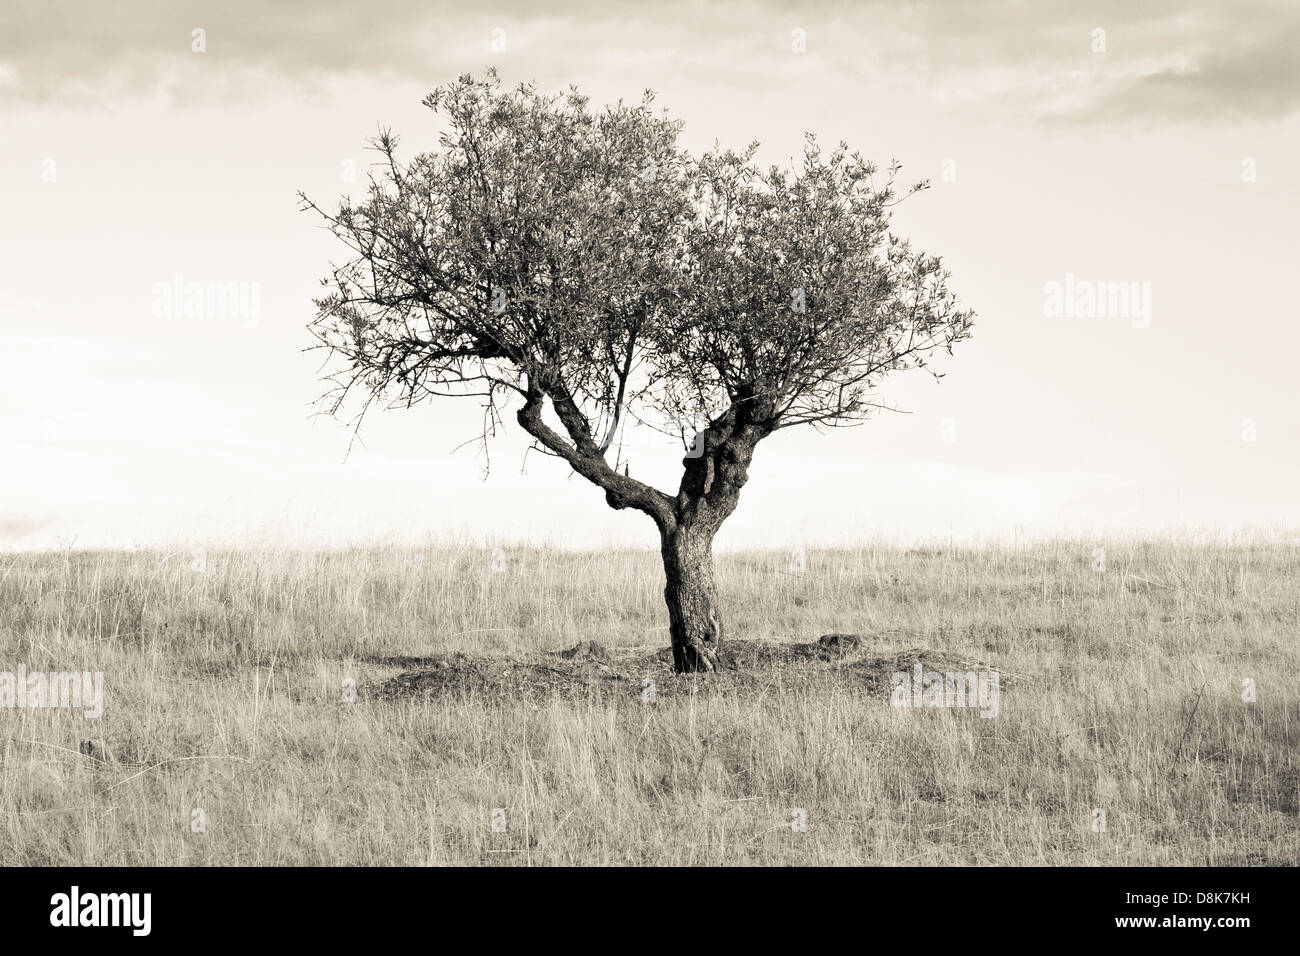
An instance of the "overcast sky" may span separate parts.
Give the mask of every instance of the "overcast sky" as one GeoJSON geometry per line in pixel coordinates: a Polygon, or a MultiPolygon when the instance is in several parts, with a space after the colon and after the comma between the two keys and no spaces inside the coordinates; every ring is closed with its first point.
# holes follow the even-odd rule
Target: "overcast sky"
{"type": "MultiPolygon", "coordinates": [[[[763,160],[788,162],[808,129],[935,184],[899,208],[895,227],[947,261],[957,295],[978,313],[974,336],[945,361],[941,384],[921,374],[884,381],[881,398],[908,411],[825,435],[795,428],[760,445],[740,507],[718,539],[721,546],[847,543],[865,538],[991,540],[1064,534],[1085,536],[1300,526],[1300,324],[1291,285],[1300,216],[1300,7],[1294,3],[1020,2],[616,4],[440,3],[68,2],[5,0],[0,22],[0,549],[272,542],[319,544],[450,536],[574,545],[655,544],[653,525],[643,515],[606,509],[602,494],[556,461],[529,455],[518,433],[502,434],[486,459],[471,445],[480,413],[473,400],[371,417],[349,455],[346,426],[313,416],[320,357],[303,352],[319,279],[342,251],[294,199],[299,188],[327,206],[365,177],[365,141],[381,123],[402,135],[405,155],[435,146],[436,127],[421,97],[461,73],[497,66],[505,79],[557,91],[576,83],[598,103],[655,89],[694,151],[761,140],[763,160]],[[158,299],[176,282],[243,282],[257,308],[244,317],[184,318],[158,299]],[[1131,283],[1121,314],[1082,314],[1098,283],[1131,283]]],[[[674,453],[647,444],[631,453],[633,473],[673,488],[674,453]]]]}

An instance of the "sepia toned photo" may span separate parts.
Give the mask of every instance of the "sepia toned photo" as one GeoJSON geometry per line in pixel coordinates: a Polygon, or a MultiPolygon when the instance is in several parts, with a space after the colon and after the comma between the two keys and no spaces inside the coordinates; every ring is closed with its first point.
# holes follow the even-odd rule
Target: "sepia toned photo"
{"type": "Polygon", "coordinates": [[[1286,286],[1300,217],[1300,8],[1280,0],[620,3],[7,1],[0,13],[0,376],[0,863],[51,884],[21,918],[48,928],[155,937],[188,919],[160,894],[198,878],[276,888],[276,869],[741,867],[882,870],[1046,881],[1106,870],[1114,887],[1071,903],[1114,937],[1163,926],[1239,941],[1252,925],[1248,873],[1300,863],[1300,322],[1286,286]]]}

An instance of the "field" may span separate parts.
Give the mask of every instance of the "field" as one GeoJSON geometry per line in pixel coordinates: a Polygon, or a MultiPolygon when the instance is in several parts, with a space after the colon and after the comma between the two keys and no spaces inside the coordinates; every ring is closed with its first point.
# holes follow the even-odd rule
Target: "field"
{"type": "Polygon", "coordinates": [[[809,552],[806,573],[791,573],[783,553],[720,553],[717,566],[737,668],[700,678],[670,675],[658,553],[507,550],[449,546],[341,551],[75,552],[0,556],[0,670],[103,672],[104,715],[94,719],[75,709],[0,707],[0,864],[110,865],[445,864],[1300,864],[1300,543],[1281,539],[1213,545],[1140,540],[1106,544],[1105,570],[1096,570],[1093,542],[1058,542],[1012,549],[859,549],[809,552]],[[996,717],[969,707],[890,707],[891,674],[919,664],[938,670],[996,670],[1002,678],[996,717]]]}

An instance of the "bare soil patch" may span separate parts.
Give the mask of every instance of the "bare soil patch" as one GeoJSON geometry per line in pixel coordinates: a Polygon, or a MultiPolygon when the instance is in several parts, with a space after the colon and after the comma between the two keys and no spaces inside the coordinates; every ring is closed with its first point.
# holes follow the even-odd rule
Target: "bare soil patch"
{"type": "Polygon", "coordinates": [[[673,673],[671,650],[666,647],[654,652],[614,650],[589,639],[560,652],[521,656],[481,656],[459,653],[429,657],[385,658],[374,663],[406,667],[400,674],[359,687],[360,698],[388,702],[446,696],[472,696],[515,700],[555,697],[640,702],[649,680],[654,682],[655,699],[693,694],[759,693],[778,684],[785,690],[814,690],[835,686],[860,689],[865,695],[887,701],[893,673],[912,670],[918,662],[925,670],[964,671],[984,666],[958,660],[949,654],[918,647],[884,655],[867,652],[867,640],[860,635],[832,633],[808,643],[735,640],[724,647],[724,667],[714,673],[684,676],[673,673]]]}

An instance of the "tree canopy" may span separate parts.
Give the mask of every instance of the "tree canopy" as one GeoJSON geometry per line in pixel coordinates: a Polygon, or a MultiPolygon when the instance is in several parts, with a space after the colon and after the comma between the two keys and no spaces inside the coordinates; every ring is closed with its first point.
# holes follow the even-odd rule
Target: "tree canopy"
{"type": "Polygon", "coordinates": [[[740,151],[719,148],[695,158],[678,145],[682,124],[654,108],[653,95],[596,109],[578,91],[546,96],[529,84],[507,89],[493,71],[479,80],[465,75],[424,100],[445,124],[438,151],[399,161],[397,138],[385,130],[371,143],[383,158],[363,198],[319,213],[353,256],[333,268],[312,329],[320,344],[340,359],[332,408],[358,389],[369,403],[406,406],[447,394],[485,398],[484,437],[492,433],[510,404],[540,450],[560,458],[604,490],[611,506],[645,510],[662,527],[708,512],[710,486],[729,469],[743,471],[759,438],[794,425],[834,426],[861,420],[874,408],[873,389],[885,373],[925,365],[930,355],[969,336],[973,313],[958,306],[939,258],[917,250],[890,231],[891,207],[926,183],[899,192],[896,163],[884,172],[842,144],[828,153],[808,134],[802,158],[787,168],[759,166],[756,143],[740,151]],[[678,492],[662,493],[619,471],[615,438],[629,420],[681,437],[689,453],[678,492]]]}

